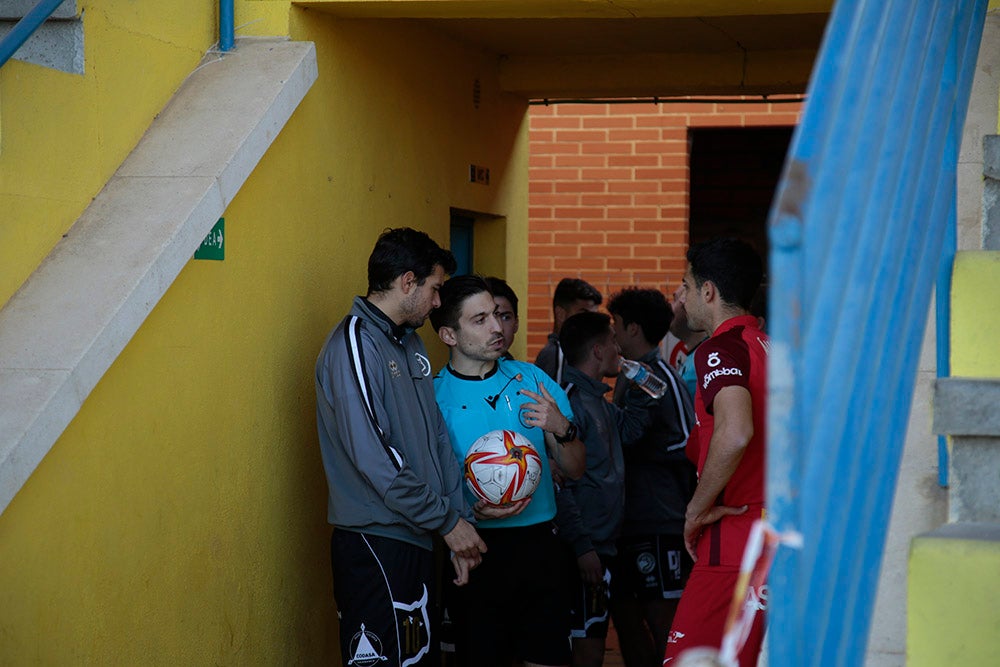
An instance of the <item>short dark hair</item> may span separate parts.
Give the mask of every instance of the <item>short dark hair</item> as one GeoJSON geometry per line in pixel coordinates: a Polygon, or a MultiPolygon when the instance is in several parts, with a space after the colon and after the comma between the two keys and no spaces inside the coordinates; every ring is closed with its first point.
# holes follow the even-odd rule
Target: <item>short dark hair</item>
{"type": "Polygon", "coordinates": [[[485,279],[493,296],[506,298],[511,304],[515,317],[518,315],[518,298],[513,290],[506,281],[498,277],[486,277],[485,279]]]}
{"type": "Polygon", "coordinates": [[[463,303],[470,297],[483,292],[491,293],[488,282],[481,276],[473,274],[459,276],[453,277],[443,283],[439,291],[441,305],[430,313],[430,319],[433,327],[436,332],[443,326],[458,330],[463,303]]]}
{"type": "Polygon", "coordinates": [[[405,228],[386,229],[379,237],[368,260],[368,295],[389,290],[394,280],[408,271],[412,271],[421,286],[434,271],[439,264],[447,275],[456,271],[456,260],[450,251],[442,248],[424,232],[404,227],[405,228]]]}
{"type": "Polygon", "coordinates": [[[624,289],[610,298],[607,309],[614,315],[620,316],[624,325],[637,323],[642,331],[644,337],[649,344],[656,345],[661,341],[668,331],[673,318],[673,311],[662,292],[656,289],[632,287],[624,289]]]}
{"type": "Polygon", "coordinates": [[[605,313],[586,311],[574,315],[566,319],[559,333],[559,342],[565,355],[566,362],[572,366],[577,366],[587,360],[593,345],[612,335],[611,327],[611,317],[605,313]]]}
{"type": "Polygon", "coordinates": [[[763,277],[763,266],[760,256],[747,242],[731,237],[715,239],[692,246],[687,253],[687,259],[690,265],[691,273],[698,287],[706,281],[711,281],[718,290],[722,301],[748,311],[763,277]]]}
{"type": "Polygon", "coordinates": [[[581,300],[591,301],[596,305],[600,305],[603,300],[601,293],[589,283],[579,278],[567,278],[560,280],[553,294],[553,308],[558,307],[566,308],[576,301],[581,300]]]}

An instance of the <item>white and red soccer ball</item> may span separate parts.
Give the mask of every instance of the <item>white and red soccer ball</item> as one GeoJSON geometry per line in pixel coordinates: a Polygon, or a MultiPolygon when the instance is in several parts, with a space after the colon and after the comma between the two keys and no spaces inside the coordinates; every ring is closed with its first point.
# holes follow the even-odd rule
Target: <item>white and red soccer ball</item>
{"type": "Polygon", "coordinates": [[[492,505],[502,505],[529,497],[538,487],[542,473],[542,460],[537,450],[523,434],[509,430],[493,430],[479,437],[470,447],[465,458],[464,473],[467,484],[475,496],[492,505]]]}

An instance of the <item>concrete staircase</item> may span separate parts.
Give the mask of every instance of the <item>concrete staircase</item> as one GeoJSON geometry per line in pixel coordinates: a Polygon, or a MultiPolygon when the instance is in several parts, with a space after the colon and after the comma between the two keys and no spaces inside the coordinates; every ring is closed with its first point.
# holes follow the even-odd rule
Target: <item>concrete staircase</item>
{"type": "MultiPolygon", "coordinates": [[[[78,8],[76,0],[65,0],[50,17],[28,40],[14,55],[14,59],[20,60],[74,74],[84,74],[84,40],[82,14],[78,8]]],[[[37,4],[37,0],[0,0],[0,38],[6,35],[21,18],[37,4]]]]}
{"type": "MultiPolygon", "coordinates": [[[[981,378],[951,377],[938,380],[935,392],[935,431],[951,437],[949,483],[949,523],[984,523],[1000,525],[1000,378],[981,378]]],[[[994,301],[993,308],[1000,308],[1000,301],[994,301]]],[[[993,345],[1000,346],[1000,338],[996,338],[993,345]]],[[[1000,263],[1000,255],[995,261],[1000,263]]]]}
{"type": "Polygon", "coordinates": [[[223,56],[211,55],[189,77],[156,119],[140,142],[70,230],[0,312],[0,508],[2,512],[77,413],[80,406],[141,325],[229,205],[318,76],[315,46],[309,42],[248,38],[237,40],[237,49],[223,56]]]}
{"type": "Polygon", "coordinates": [[[913,540],[910,551],[907,647],[908,666],[915,667],[947,665],[996,665],[1000,659],[1000,577],[1000,237],[989,223],[1000,218],[1000,206],[990,192],[1000,177],[999,137],[985,137],[984,250],[959,252],[955,261],[952,286],[951,353],[952,377],[938,379],[934,389],[934,431],[950,438],[949,464],[948,523],[913,540]]]}

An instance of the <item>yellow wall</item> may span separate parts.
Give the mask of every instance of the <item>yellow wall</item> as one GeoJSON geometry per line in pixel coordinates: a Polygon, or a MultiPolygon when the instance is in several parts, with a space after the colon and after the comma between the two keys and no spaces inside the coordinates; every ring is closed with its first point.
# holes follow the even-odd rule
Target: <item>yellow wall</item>
{"type": "Polygon", "coordinates": [[[1000,377],[1000,309],[996,307],[1000,300],[1000,251],[966,251],[957,253],[954,266],[951,302],[952,311],[951,326],[951,375],[969,377],[1000,377]]]}
{"type": "MultiPolygon", "coordinates": [[[[417,226],[446,243],[450,206],[503,217],[508,271],[525,271],[527,143],[524,102],[498,92],[492,59],[400,24],[363,22],[340,23],[315,11],[291,10],[290,37],[317,42],[320,78],[226,212],[227,256],[224,262],[191,261],[85,403],[82,410],[0,518],[0,652],[3,664],[336,664],[336,627],[329,572],[325,485],[315,432],[313,366],[320,344],[364,285],[367,254],[381,229],[392,224],[417,226]],[[470,162],[491,167],[491,187],[467,183],[470,162]],[[472,107],[473,80],[479,77],[482,89],[480,109],[472,107]]],[[[75,83],[82,91],[66,117],[86,116],[85,129],[52,141],[46,159],[68,152],[80,160],[64,171],[54,204],[42,200],[47,189],[25,197],[15,233],[33,240],[33,258],[3,271],[8,293],[69,224],[142,132],[138,118],[148,122],[215,36],[199,28],[186,48],[109,27],[107,33],[87,32],[88,51],[107,51],[105,67],[134,69],[143,44],[166,51],[158,61],[168,82],[142,96],[141,110],[129,103],[128,77],[114,73],[115,86],[100,83],[107,73],[92,73],[75,83]],[[52,206],[60,216],[43,230],[30,224],[52,206]],[[101,129],[115,138],[116,153],[96,150],[101,129]],[[112,55],[117,48],[129,62],[119,64],[112,55]]],[[[30,73],[32,87],[68,75],[40,74],[17,62],[14,76],[4,68],[4,121],[13,117],[10,77],[30,73]]],[[[156,34],[154,3],[116,3],[141,15],[140,35],[156,34]]],[[[7,123],[4,141],[49,146],[37,127],[25,138],[7,123]]],[[[16,155],[39,180],[46,171],[21,149],[16,155]]],[[[18,166],[3,154],[4,192],[18,166]]],[[[203,16],[188,2],[191,23],[214,21],[203,16]]],[[[125,20],[117,14],[103,24],[119,26],[125,20]]],[[[445,359],[439,345],[434,348],[437,366],[445,359]]],[[[102,16],[94,2],[87,16],[102,16]]],[[[423,338],[437,340],[427,326],[423,338]]]]}
{"type": "Polygon", "coordinates": [[[146,128],[215,38],[213,5],[199,0],[180,0],[168,3],[139,3],[120,0],[80,0],[77,7],[83,10],[85,75],[69,74],[13,60],[0,69],[0,117],[2,124],[0,152],[0,208],[4,213],[0,233],[0,306],[4,304],[67,230],[137,142],[146,128]]]}
{"type": "MultiPolygon", "coordinates": [[[[172,0],[168,2],[136,2],[132,0],[77,0],[77,9],[82,13],[85,57],[83,75],[70,74],[11,59],[0,71],[0,211],[4,211],[0,228],[0,308],[7,301],[75,221],[142,136],[153,119],[218,37],[218,3],[201,0],[172,0]]],[[[237,0],[235,19],[239,36],[288,35],[288,0],[237,0]]]]}
{"type": "Polygon", "coordinates": [[[920,536],[913,540],[909,561],[909,594],[907,618],[907,666],[914,667],[960,666],[965,667],[994,667],[1000,654],[1000,606],[996,603],[1000,592],[1000,540],[996,527],[985,524],[971,524],[961,528],[968,534],[962,535],[953,530],[945,534],[920,536]]]}

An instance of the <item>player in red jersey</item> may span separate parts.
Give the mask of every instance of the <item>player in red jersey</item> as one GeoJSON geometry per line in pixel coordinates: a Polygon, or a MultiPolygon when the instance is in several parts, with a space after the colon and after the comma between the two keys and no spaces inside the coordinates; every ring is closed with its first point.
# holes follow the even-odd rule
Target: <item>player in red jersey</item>
{"type": "MultiPolygon", "coordinates": [[[[688,442],[689,454],[697,463],[699,480],[685,517],[684,535],[686,547],[696,562],[673,621],[664,661],[667,666],[686,649],[701,646],[719,648],[751,524],[763,515],[765,494],[765,420],[767,337],[758,327],[758,319],[748,311],[762,278],[762,263],[756,252],[747,244],[735,239],[719,239],[691,247],[687,255],[689,263],[680,296],[691,328],[712,333],[695,351],[696,387],[695,408],[698,425],[688,442]]],[[[739,657],[741,667],[756,665],[764,630],[764,613],[759,613],[739,657]]],[[[749,590],[746,603],[764,612],[767,600],[766,586],[749,590]]]]}

